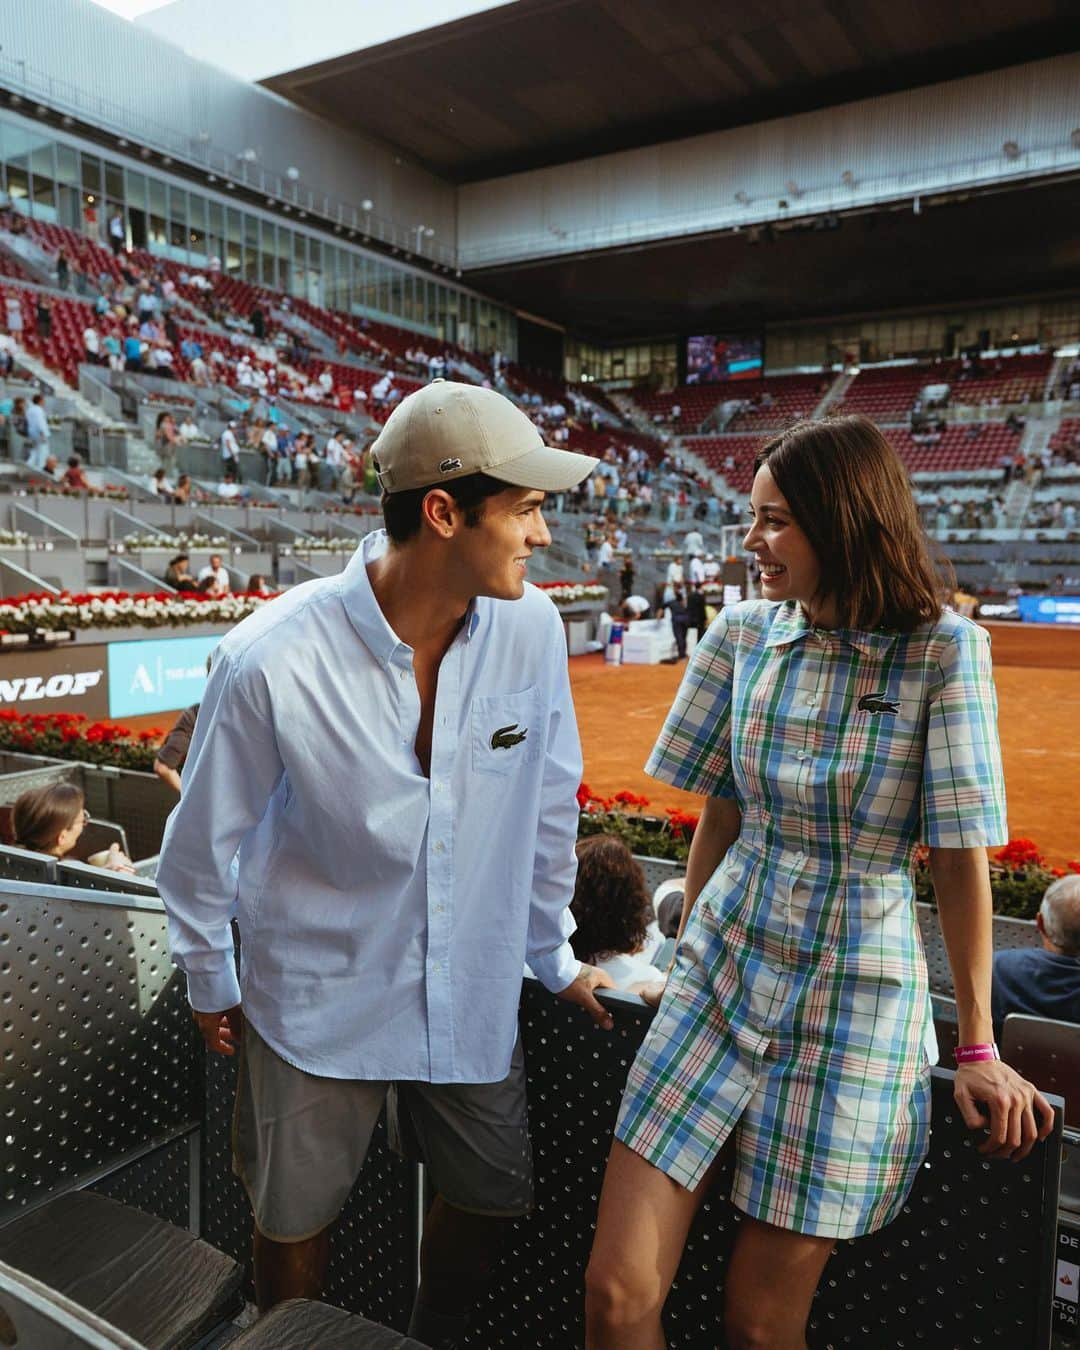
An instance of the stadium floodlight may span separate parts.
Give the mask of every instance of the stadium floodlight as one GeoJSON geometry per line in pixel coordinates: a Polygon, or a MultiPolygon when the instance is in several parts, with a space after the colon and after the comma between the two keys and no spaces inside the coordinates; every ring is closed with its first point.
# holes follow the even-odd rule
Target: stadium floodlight
{"type": "Polygon", "coordinates": [[[299,180],[300,176],[300,170],[295,166],[290,165],[286,169],[286,177],[291,181],[295,182],[299,180]]]}
{"type": "Polygon", "coordinates": [[[361,203],[361,209],[365,212],[371,212],[374,208],[374,202],[370,199],[364,199],[361,203]]]}
{"type": "Polygon", "coordinates": [[[163,154],[161,157],[161,161],[164,165],[168,165],[172,163],[172,158],[167,154],[163,154]]]}
{"type": "Polygon", "coordinates": [[[257,152],[253,147],[248,147],[240,152],[238,158],[246,162],[253,162],[257,160],[258,156],[257,152]]]}
{"type": "Polygon", "coordinates": [[[142,146],[139,151],[140,157],[147,160],[151,154],[150,148],[146,146],[142,146]]]}
{"type": "Polygon", "coordinates": [[[1019,158],[1021,153],[1018,143],[1012,140],[1007,140],[1002,147],[1002,151],[1005,157],[1010,160],[1015,160],[1019,158]]]}
{"type": "Polygon", "coordinates": [[[127,148],[129,144],[128,140],[122,136],[117,139],[117,146],[120,148],[127,148]]]}
{"type": "MultiPolygon", "coordinates": [[[[74,118],[68,114],[64,114],[61,120],[63,127],[70,127],[74,125],[74,118]]],[[[121,139],[117,144],[127,144],[121,139]]]]}
{"type": "Polygon", "coordinates": [[[22,97],[16,92],[10,92],[9,99],[11,104],[16,106],[22,103],[22,97]]]}

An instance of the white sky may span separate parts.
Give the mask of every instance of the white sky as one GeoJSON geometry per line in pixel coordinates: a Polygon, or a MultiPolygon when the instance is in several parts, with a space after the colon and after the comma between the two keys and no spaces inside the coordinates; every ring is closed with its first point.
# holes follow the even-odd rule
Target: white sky
{"type": "Polygon", "coordinates": [[[509,0],[396,0],[391,4],[383,0],[224,0],[93,0],[97,4],[125,18],[140,20],[140,25],[181,47],[190,55],[213,64],[242,79],[254,81],[419,32],[505,4],[509,0]]]}

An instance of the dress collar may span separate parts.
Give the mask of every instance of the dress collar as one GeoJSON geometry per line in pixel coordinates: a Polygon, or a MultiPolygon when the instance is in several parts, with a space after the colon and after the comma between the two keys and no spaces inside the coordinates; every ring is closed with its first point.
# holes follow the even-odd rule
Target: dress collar
{"type": "Polygon", "coordinates": [[[869,631],[842,628],[838,629],[815,628],[810,622],[801,604],[795,601],[779,603],[773,614],[771,626],[765,645],[769,647],[788,645],[812,635],[825,638],[836,638],[855,648],[865,655],[874,657],[884,655],[900,635],[896,632],[883,630],[869,631]]]}

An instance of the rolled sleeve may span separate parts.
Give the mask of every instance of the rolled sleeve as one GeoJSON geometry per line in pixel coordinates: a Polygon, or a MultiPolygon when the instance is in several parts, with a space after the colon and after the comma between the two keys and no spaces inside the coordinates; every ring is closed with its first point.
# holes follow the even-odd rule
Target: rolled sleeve
{"type": "Polygon", "coordinates": [[[182,776],[183,795],[167,822],[156,879],[168,916],[170,950],[175,964],[187,975],[190,1006],[199,1011],[221,1011],[241,1001],[234,962],[231,923],[237,909],[237,875],[233,862],[242,838],[261,820],[284,771],[270,717],[256,705],[232,659],[220,659],[214,662],[182,776]]]}
{"type": "Polygon", "coordinates": [[[921,798],[921,839],[927,846],[958,848],[1006,844],[1008,835],[1004,781],[997,727],[997,699],[992,677],[989,636],[973,624],[958,630],[942,653],[930,691],[921,798]]]}
{"type": "Polygon", "coordinates": [[[552,707],[543,766],[543,780],[527,944],[527,963],[540,981],[553,993],[565,989],[576,977],[581,967],[568,940],[576,927],[569,908],[573,896],[577,867],[575,848],[579,815],[577,793],[583,770],[581,750],[573,704],[561,620],[552,605],[552,707]]]}
{"type": "Polygon", "coordinates": [[[734,661],[733,639],[726,614],[721,611],[696,647],[674,703],[645,767],[647,774],[676,787],[707,796],[735,797],[731,758],[731,713],[734,661]]]}

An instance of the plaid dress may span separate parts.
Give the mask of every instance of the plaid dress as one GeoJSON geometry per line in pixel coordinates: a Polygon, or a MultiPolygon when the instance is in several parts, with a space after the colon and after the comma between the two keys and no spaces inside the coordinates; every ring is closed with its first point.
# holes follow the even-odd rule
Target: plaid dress
{"type": "Polygon", "coordinates": [[[631,1069],[615,1136],[692,1191],[733,1129],[736,1155],[732,1203],[753,1217],[796,1232],[841,1238],[870,1232],[889,1222],[903,1205],[928,1146],[929,1044],[933,1044],[926,970],[914,909],[911,865],[916,842],[950,848],[1005,843],[1007,832],[988,637],[982,628],[950,612],[908,634],[813,629],[796,603],[747,602],[723,610],[698,646],[646,769],[655,777],[693,792],[736,799],[742,812],[741,832],[696,901],[657,1015],[631,1069]]]}

